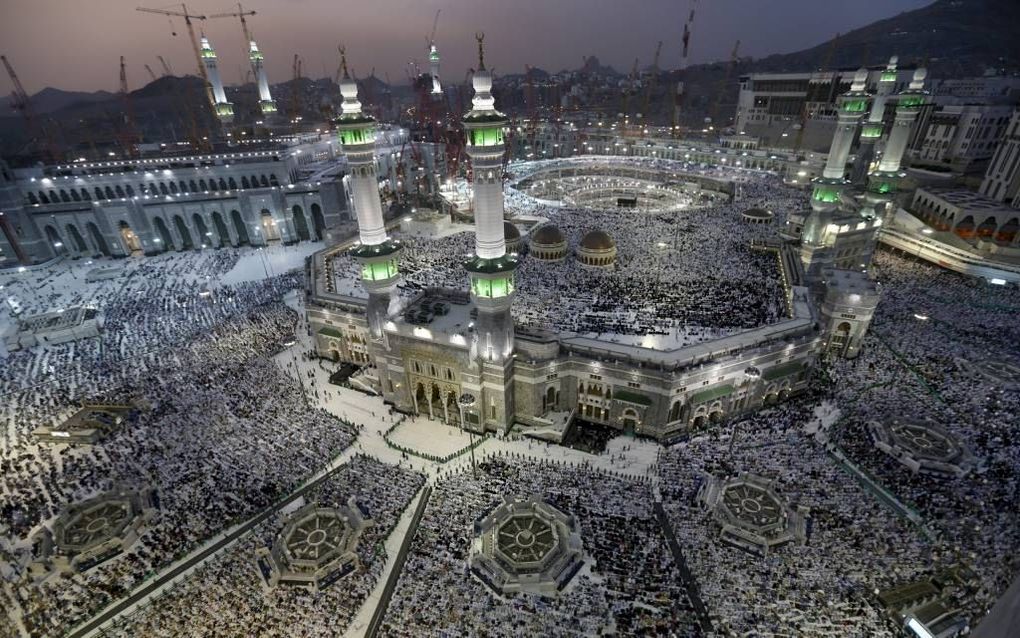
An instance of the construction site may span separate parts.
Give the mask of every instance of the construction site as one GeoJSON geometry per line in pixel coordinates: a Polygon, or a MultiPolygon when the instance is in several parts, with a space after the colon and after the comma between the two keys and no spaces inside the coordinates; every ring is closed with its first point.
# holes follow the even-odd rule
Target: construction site
{"type": "Polygon", "coordinates": [[[453,15],[451,1],[412,7],[388,0],[365,7],[320,0],[216,9],[96,3],[88,16],[27,6],[0,28],[11,91],[0,124],[0,638],[185,636],[678,636],[1005,637],[1019,607],[1020,365],[1020,37],[1020,8],[1007,0],[941,0],[894,15],[887,3],[843,17],[809,3],[758,10],[731,1],[591,6],[471,3],[474,15],[453,15]],[[98,29],[87,65],[38,48],[35,28],[81,32],[98,29]],[[62,77],[63,86],[95,86],[96,68],[113,91],[27,90],[62,77]],[[824,41],[807,26],[841,31],[824,41]]]}

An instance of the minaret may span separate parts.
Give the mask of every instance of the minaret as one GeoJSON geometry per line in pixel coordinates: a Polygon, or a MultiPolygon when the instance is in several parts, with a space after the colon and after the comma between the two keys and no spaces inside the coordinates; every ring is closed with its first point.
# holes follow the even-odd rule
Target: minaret
{"type": "Polygon", "coordinates": [[[217,66],[217,56],[204,34],[201,38],[201,55],[213,93],[215,104],[215,111],[218,118],[225,123],[232,122],[234,115],[232,104],[227,101],[221,78],[217,66]]]}
{"type": "Polygon", "coordinates": [[[383,324],[396,307],[391,307],[398,299],[393,294],[399,280],[398,261],[401,245],[387,236],[379,191],[375,155],[375,120],[362,112],[357,85],[348,73],[345,51],[341,49],[343,77],[340,86],[343,99],[340,115],[335,121],[340,142],[348,162],[352,195],[358,223],[360,243],[350,252],[360,264],[362,271],[362,283],[369,295],[367,314],[370,337],[381,344],[383,336],[383,324]]]}
{"type": "Polygon", "coordinates": [[[249,56],[258,86],[260,98],[259,106],[262,115],[270,115],[277,113],[277,107],[275,102],[271,96],[268,80],[264,66],[264,58],[255,41],[253,39],[250,43],[250,51],[249,56]]]}
{"type": "Polygon", "coordinates": [[[865,90],[867,75],[866,69],[861,68],[855,74],[850,90],[838,99],[838,116],[837,125],[822,176],[814,179],[811,200],[812,211],[805,223],[802,235],[801,257],[808,275],[814,275],[831,260],[827,244],[827,230],[833,214],[838,208],[842,193],[848,184],[844,176],[848,157],[857,127],[868,108],[870,97],[865,90]]]}
{"type": "Polygon", "coordinates": [[[882,156],[877,169],[869,175],[865,210],[870,210],[871,216],[889,214],[893,208],[887,205],[895,195],[901,175],[900,171],[903,157],[914,123],[921,108],[925,104],[927,95],[924,86],[927,70],[919,67],[914,73],[908,88],[897,95],[895,118],[882,156]]]}
{"type": "Polygon", "coordinates": [[[498,428],[508,428],[512,423],[513,408],[512,393],[512,364],[514,345],[514,328],[510,310],[514,294],[514,274],[518,261],[516,254],[508,254],[505,249],[503,209],[502,160],[504,153],[504,128],[507,124],[506,116],[494,109],[494,99],[491,94],[492,78],[484,63],[483,35],[478,33],[479,65],[473,77],[474,96],[471,110],[462,118],[467,140],[466,151],[470,158],[473,172],[474,214],[476,244],[474,257],[465,264],[470,278],[472,299],[477,310],[477,317],[472,354],[481,367],[480,382],[483,394],[479,404],[483,423],[498,428]]]}
{"type": "Polygon", "coordinates": [[[434,42],[430,42],[429,54],[428,55],[430,66],[430,73],[432,81],[432,85],[431,94],[434,96],[442,94],[442,89],[440,81],[440,57],[436,46],[434,42]]]}
{"type": "Polygon", "coordinates": [[[892,56],[885,69],[881,73],[876,93],[873,99],[869,114],[861,129],[858,152],[853,171],[852,181],[857,185],[863,186],[875,156],[876,144],[883,135],[885,107],[897,79],[897,56],[892,56]]]}

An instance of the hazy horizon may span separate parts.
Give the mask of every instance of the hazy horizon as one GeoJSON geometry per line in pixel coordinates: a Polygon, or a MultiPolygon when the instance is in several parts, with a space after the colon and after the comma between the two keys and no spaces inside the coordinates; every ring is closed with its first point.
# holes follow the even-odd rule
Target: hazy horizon
{"type": "MultiPolygon", "coordinates": [[[[351,67],[360,77],[372,73],[395,84],[406,81],[407,62],[413,59],[425,66],[425,42],[437,9],[442,9],[437,34],[443,76],[458,83],[476,60],[475,32],[486,32],[486,62],[499,73],[522,72],[526,63],[552,72],[580,67],[583,58],[591,55],[625,73],[639,57],[641,66],[650,65],[657,41],[663,40],[660,69],[676,69],[680,60],[682,27],[692,6],[696,11],[688,55],[691,65],[728,58],[736,40],[741,39],[741,54],[757,58],[807,48],[866,24],[930,4],[930,0],[860,0],[855,3],[803,0],[718,0],[714,2],[651,0],[623,3],[610,0],[576,0],[496,2],[485,0],[378,0],[370,5],[321,0],[255,0],[243,6],[258,12],[248,23],[265,56],[270,82],[289,80],[294,53],[302,55],[306,78],[332,77],[337,67],[337,43],[345,42],[351,67]]],[[[77,91],[118,90],[120,55],[126,56],[129,88],[136,89],[151,81],[143,65],[147,64],[159,75],[163,72],[156,55],[164,55],[177,75],[196,74],[195,62],[183,20],[135,11],[137,6],[181,8],[129,0],[106,0],[89,7],[63,0],[2,0],[4,20],[0,21],[0,43],[29,95],[47,87],[77,91]]],[[[236,17],[196,21],[196,30],[204,31],[216,50],[225,84],[237,84],[247,69],[242,31],[236,17]]],[[[190,12],[205,15],[238,10],[227,1],[188,4],[190,12]]],[[[13,86],[5,72],[0,79],[0,91],[7,95],[13,86]]]]}

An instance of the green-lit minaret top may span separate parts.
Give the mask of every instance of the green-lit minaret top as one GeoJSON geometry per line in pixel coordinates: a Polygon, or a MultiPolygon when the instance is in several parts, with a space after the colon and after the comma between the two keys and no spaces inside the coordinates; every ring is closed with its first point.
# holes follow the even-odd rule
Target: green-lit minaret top
{"type": "Polygon", "coordinates": [[[343,99],[341,106],[341,113],[335,121],[340,142],[344,147],[375,143],[375,119],[362,111],[362,106],[358,98],[358,91],[356,82],[350,77],[347,65],[345,49],[342,45],[339,49],[341,56],[342,77],[340,88],[343,99]]]}

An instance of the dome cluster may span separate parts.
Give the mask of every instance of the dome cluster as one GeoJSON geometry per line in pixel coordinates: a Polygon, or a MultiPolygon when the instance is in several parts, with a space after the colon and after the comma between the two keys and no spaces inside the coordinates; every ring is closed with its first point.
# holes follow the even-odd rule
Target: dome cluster
{"type": "MultiPolygon", "coordinates": [[[[610,267],[616,262],[617,250],[614,240],[606,233],[600,230],[593,230],[584,235],[575,252],[576,256],[581,263],[589,266],[604,267],[610,267]]],[[[544,224],[531,234],[529,242],[531,256],[537,259],[545,261],[561,261],[566,258],[568,251],[568,243],[561,230],[553,224],[544,224]]]]}

